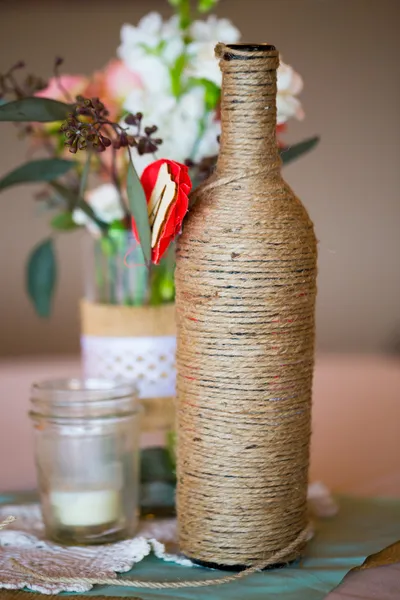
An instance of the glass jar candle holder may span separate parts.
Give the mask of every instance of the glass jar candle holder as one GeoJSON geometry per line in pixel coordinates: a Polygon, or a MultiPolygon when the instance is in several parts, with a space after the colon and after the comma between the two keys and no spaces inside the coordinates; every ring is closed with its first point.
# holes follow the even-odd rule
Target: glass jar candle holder
{"type": "Polygon", "coordinates": [[[32,386],[30,415],[34,423],[35,439],[35,455],[43,518],[48,537],[62,544],[95,544],[106,543],[132,536],[136,530],[138,515],[140,409],[134,384],[98,379],[70,379],[44,382],[32,386]]]}

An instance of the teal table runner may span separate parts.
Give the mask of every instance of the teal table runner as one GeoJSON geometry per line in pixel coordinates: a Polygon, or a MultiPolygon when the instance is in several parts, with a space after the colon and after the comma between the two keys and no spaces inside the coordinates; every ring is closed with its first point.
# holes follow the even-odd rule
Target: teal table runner
{"type": "MultiPolygon", "coordinates": [[[[315,521],[316,531],[314,538],[307,546],[307,557],[295,565],[251,575],[243,580],[214,587],[190,588],[175,590],[147,590],[129,587],[99,586],[84,594],[63,593],[59,596],[88,596],[138,597],[143,600],[155,600],[161,598],[168,600],[186,599],[191,600],[270,600],[321,600],[334,588],[338,585],[349,570],[362,564],[365,558],[400,540],[400,500],[366,499],[338,497],[339,514],[331,519],[315,521]]],[[[195,567],[189,568],[167,563],[153,557],[148,557],[138,564],[128,573],[120,577],[139,580],[166,581],[209,579],[224,576],[228,573],[195,567]]],[[[2,495],[1,502],[15,502],[19,497],[2,495]]],[[[38,595],[38,599],[46,597],[38,595]]]]}

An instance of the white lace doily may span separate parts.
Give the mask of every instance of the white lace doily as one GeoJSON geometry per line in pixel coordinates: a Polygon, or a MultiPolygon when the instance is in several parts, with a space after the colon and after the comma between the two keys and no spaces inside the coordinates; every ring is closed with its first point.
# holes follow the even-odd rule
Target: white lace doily
{"type": "Polygon", "coordinates": [[[76,592],[84,592],[90,590],[92,585],[79,582],[80,577],[116,578],[118,573],[126,572],[152,552],[159,558],[185,566],[192,566],[192,562],[177,554],[170,553],[166,550],[174,552],[177,548],[176,519],[142,521],[137,536],[132,539],[113,544],[81,547],[61,546],[46,540],[39,505],[35,504],[25,505],[5,505],[0,507],[0,523],[10,515],[17,519],[0,531],[0,589],[27,589],[45,594],[56,594],[63,591],[76,592]],[[49,583],[17,569],[19,565],[38,571],[42,576],[47,575],[53,577],[69,577],[80,583],[68,584],[59,584],[49,583]]]}
{"type": "MultiPolygon", "coordinates": [[[[158,558],[185,566],[193,566],[192,562],[178,554],[176,519],[170,519],[142,521],[137,536],[129,540],[101,546],[65,547],[46,540],[39,504],[27,504],[25,505],[0,505],[0,523],[8,517],[13,516],[16,520],[0,531],[0,589],[27,589],[45,594],[56,594],[63,591],[76,592],[84,592],[91,589],[92,585],[80,582],[79,578],[116,578],[118,573],[127,572],[137,563],[153,552],[158,558]],[[39,578],[17,569],[19,565],[52,577],[73,578],[75,583],[71,584],[62,583],[58,584],[44,582],[39,578]]],[[[318,518],[329,518],[336,515],[338,508],[329,491],[321,482],[310,484],[308,491],[308,500],[311,513],[318,518]]]]}

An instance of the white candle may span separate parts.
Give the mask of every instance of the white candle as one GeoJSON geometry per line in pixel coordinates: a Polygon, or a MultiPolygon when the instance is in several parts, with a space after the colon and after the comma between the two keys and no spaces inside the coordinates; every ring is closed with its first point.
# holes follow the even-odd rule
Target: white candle
{"type": "Polygon", "coordinates": [[[55,514],[60,524],[73,527],[86,527],[100,525],[112,522],[118,520],[120,513],[120,496],[117,490],[93,490],[91,491],[52,491],[50,499],[55,514]]]}

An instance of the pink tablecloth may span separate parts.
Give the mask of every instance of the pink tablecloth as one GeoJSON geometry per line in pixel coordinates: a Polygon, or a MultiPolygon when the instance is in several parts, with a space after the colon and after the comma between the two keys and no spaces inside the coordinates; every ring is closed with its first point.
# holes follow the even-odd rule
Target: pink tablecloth
{"type": "MultiPolygon", "coordinates": [[[[400,496],[400,359],[386,358],[378,356],[343,355],[323,355],[318,357],[315,372],[311,480],[320,480],[327,484],[332,490],[361,495],[383,495],[400,496]]],[[[78,357],[36,358],[9,359],[0,361],[0,396],[1,408],[0,431],[0,491],[26,489],[35,486],[31,428],[27,413],[29,405],[29,388],[31,383],[40,379],[62,377],[79,374],[80,368],[78,357]]]]}
{"type": "MultiPolygon", "coordinates": [[[[333,490],[361,495],[400,496],[400,359],[369,356],[324,355],[318,357],[315,375],[311,472],[311,480],[321,480],[333,490]]],[[[0,432],[0,491],[25,489],[35,487],[35,477],[32,453],[32,432],[27,414],[30,383],[36,380],[79,374],[79,359],[75,357],[63,358],[13,359],[0,361],[0,397],[1,407],[0,432]]],[[[392,565],[349,575],[337,590],[328,595],[327,600],[373,599],[396,600],[400,597],[400,565],[392,565]]]]}

